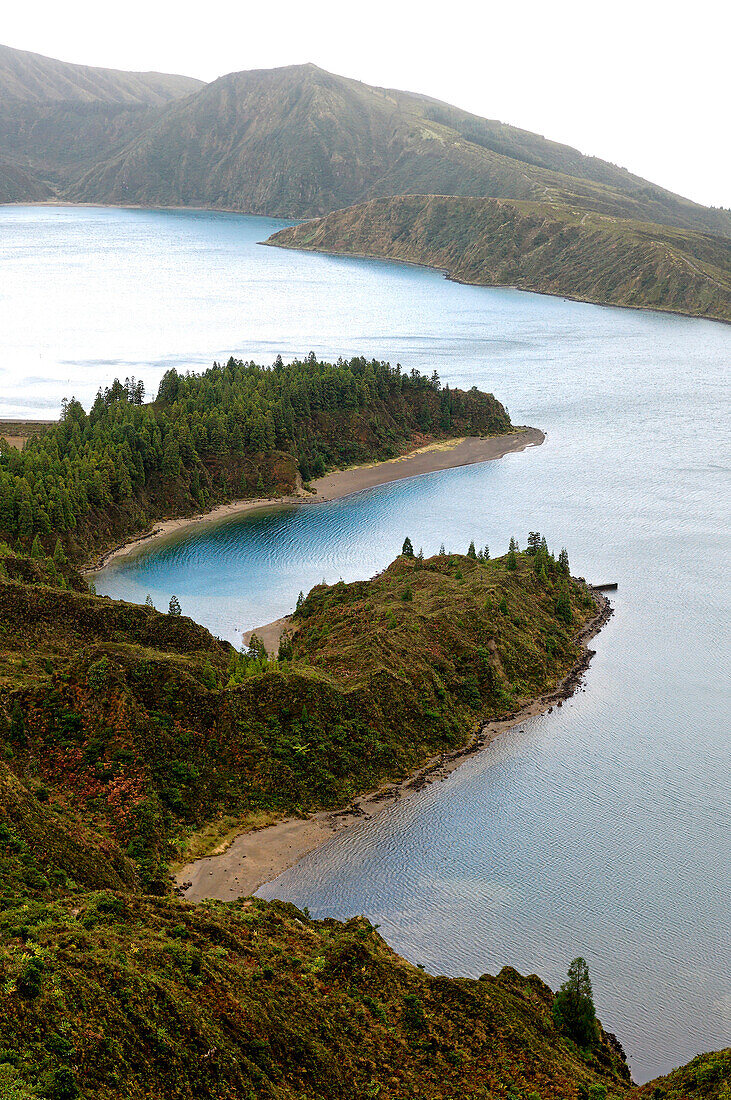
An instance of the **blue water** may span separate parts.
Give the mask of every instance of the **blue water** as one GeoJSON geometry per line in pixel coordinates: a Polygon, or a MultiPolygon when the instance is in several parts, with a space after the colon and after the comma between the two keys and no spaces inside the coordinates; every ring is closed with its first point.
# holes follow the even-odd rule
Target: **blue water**
{"type": "Polygon", "coordinates": [[[728,328],[712,323],[590,306],[513,291],[461,287],[432,272],[401,265],[282,252],[255,245],[279,223],[222,215],[156,212],[0,209],[1,250],[11,249],[16,279],[0,285],[0,328],[12,351],[2,366],[18,409],[52,389],[23,378],[19,348],[23,289],[54,299],[48,328],[40,310],[29,342],[68,364],[77,393],[90,394],[113,373],[136,373],[152,384],[168,363],[195,366],[232,353],[265,360],[310,349],[331,356],[363,352],[438,373],[450,384],[491,389],[509,406],[514,421],[545,429],[545,445],[494,462],[386,485],[328,505],[266,512],[182,533],[107,568],[97,579],[99,591],[164,607],[174,591],[186,612],[228,639],[292,609],[298,591],[317,582],[370,576],[396,553],[406,533],[427,552],[465,548],[472,538],[502,553],[511,535],[539,528],[556,549],[567,545],[574,573],[619,583],[613,618],[597,639],[585,690],[562,708],[503,736],[449,777],[344,833],[260,892],[308,905],[314,916],[366,913],[398,951],[435,972],[478,975],[508,963],[558,984],[574,954],[588,957],[600,1016],[627,1048],[634,1076],[641,1081],[729,1041],[731,1030],[729,891],[731,884],[728,670],[728,328]],[[80,285],[94,284],[94,315],[79,313],[80,285]],[[83,273],[67,266],[79,250],[86,257],[83,273]],[[92,348],[103,346],[107,363],[97,363],[92,348]]]}

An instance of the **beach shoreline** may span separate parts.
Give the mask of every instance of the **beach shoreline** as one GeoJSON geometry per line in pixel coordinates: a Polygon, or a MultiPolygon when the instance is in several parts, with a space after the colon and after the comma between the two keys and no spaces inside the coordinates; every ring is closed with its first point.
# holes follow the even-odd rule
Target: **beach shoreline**
{"type": "Polygon", "coordinates": [[[365,489],[416,476],[493,460],[544,443],[545,435],[539,428],[519,427],[508,433],[484,437],[464,437],[452,440],[437,440],[395,458],[331,472],[312,482],[313,493],[298,487],[294,493],[278,497],[239,500],[222,504],[204,513],[156,521],[150,530],[127,540],[97,556],[80,571],[84,575],[96,574],[116,559],[132,554],[145,545],[187,527],[205,525],[258,510],[282,507],[321,504],[345,497],[365,489]]]}
{"type": "Polygon", "coordinates": [[[239,833],[208,855],[182,865],[174,875],[177,893],[193,903],[208,898],[227,901],[251,895],[297,863],[306,855],[327,843],[333,836],[356,823],[371,819],[384,808],[397,802],[435,781],[443,779],[501,734],[517,727],[523,722],[561,706],[580,686],[594,653],[587,645],[613,614],[609,601],[602,594],[596,594],[597,613],[576,636],[582,647],[580,656],[568,673],[550,692],[528,701],[518,710],[505,718],[479,724],[462,748],[430,758],[412,774],[401,781],[384,785],[358,797],[345,807],[321,811],[299,817],[288,817],[274,823],[239,833]]]}

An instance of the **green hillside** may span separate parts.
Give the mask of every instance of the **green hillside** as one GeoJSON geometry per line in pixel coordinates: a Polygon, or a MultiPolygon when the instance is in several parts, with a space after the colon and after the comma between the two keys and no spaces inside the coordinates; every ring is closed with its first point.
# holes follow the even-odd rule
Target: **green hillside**
{"type": "Polygon", "coordinates": [[[37,54],[0,45],[0,100],[7,104],[11,100],[41,103],[55,102],[68,104],[74,102],[115,103],[140,106],[149,106],[168,101],[201,88],[202,82],[190,77],[151,72],[139,73],[101,68],[64,62],[37,54]]]}
{"type": "Polygon", "coordinates": [[[432,976],[396,956],[365,919],[315,921],[290,905],[253,900],[191,904],[170,893],[165,865],[202,823],[233,815],[240,821],[337,805],[384,778],[398,779],[432,753],[464,743],[476,720],[510,712],[522,699],[554,686],[579,655],[578,629],[596,613],[593,596],[534,537],[532,550],[491,561],[482,554],[400,557],[373,581],[314,588],[297,612],[295,636],[278,661],[239,655],[190,620],[90,595],[74,570],[65,563],[1,552],[0,593],[0,1093],[4,1100],[249,1100],[253,1097],[277,1100],[462,1100],[629,1100],[638,1096],[722,1098],[727,1055],[710,1055],[640,1091],[631,1086],[621,1046],[599,1026],[581,1048],[555,1023],[552,992],[537,976],[522,977],[509,967],[475,981],[432,976]]]}
{"type": "Polygon", "coordinates": [[[287,814],[343,804],[356,794],[411,772],[434,754],[464,745],[477,719],[509,715],[525,700],[553,689],[581,656],[575,632],[598,610],[584,587],[569,580],[565,565],[543,553],[517,556],[514,570],[506,559],[490,561],[452,555],[426,560],[400,558],[374,581],[315,588],[296,615],[297,631],[281,650],[279,661],[237,654],[190,620],[86,594],[70,566],[57,560],[4,554],[0,578],[0,698],[11,723],[4,731],[20,776],[36,777],[62,806],[84,814],[123,852],[137,854],[139,876],[151,887],[164,885],[164,865],[190,832],[217,818],[255,819],[261,813],[287,814]]]}
{"type": "Polygon", "coordinates": [[[570,207],[533,203],[434,195],[379,199],[277,232],[266,242],[285,247],[404,260],[445,269],[454,280],[489,286],[511,286],[607,304],[661,309],[731,321],[731,247],[725,238],[662,226],[623,220],[570,207]]]}
{"type": "Polygon", "coordinates": [[[0,203],[38,202],[53,198],[54,190],[44,181],[34,177],[30,172],[21,168],[0,156],[0,203]]]}

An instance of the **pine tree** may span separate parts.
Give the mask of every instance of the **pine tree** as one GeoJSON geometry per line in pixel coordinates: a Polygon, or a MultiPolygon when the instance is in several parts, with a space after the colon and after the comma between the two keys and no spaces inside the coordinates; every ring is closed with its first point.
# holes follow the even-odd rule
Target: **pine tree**
{"type": "Polygon", "coordinates": [[[169,607],[169,615],[176,617],[180,617],[182,613],[180,604],[176,595],[173,595],[170,600],[169,607]]]}
{"type": "Polygon", "coordinates": [[[585,1048],[590,1047],[597,1038],[598,1030],[588,966],[584,958],[576,957],[569,966],[567,981],[562,984],[553,1001],[552,1013],[556,1026],[581,1047],[585,1048]]]}
{"type": "Polygon", "coordinates": [[[527,554],[535,555],[539,548],[541,540],[540,532],[535,531],[531,531],[528,536],[527,549],[527,554]]]}
{"type": "Polygon", "coordinates": [[[299,613],[304,605],[305,599],[304,592],[300,590],[296,603],[295,613],[299,613]]]}
{"type": "Polygon", "coordinates": [[[445,548],[445,544],[442,542],[439,549],[439,555],[444,557],[446,553],[445,548]]]}
{"type": "Polygon", "coordinates": [[[31,557],[39,559],[43,559],[46,555],[38,535],[36,535],[33,540],[31,551],[31,557]]]}
{"type": "Polygon", "coordinates": [[[414,552],[413,545],[409,537],[407,536],[404,541],[401,553],[401,555],[410,558],[414,558],[414,552]]]}
{"type": "Polygon", "coordinates": [[[154,607],[154,604],[151,595],[148,593],[145,600],[145,605],[148,607],[154,607]]]}
{"type": "Polygon", "coordinates": [[[67,558],[61,538],[57,538],[54,549],[53,560],[56,565],[63,565],[67,563],[67,558]]]}
{"type": "Polygon", "coordinates": [[[490,559],[490,555],[489,546],[486,544],[483,551],[483,557],[485,561],[489,561],[490,559]]]}
{"type": "Polygon", "coordinates": [[[515,571],[517,568],[517,559],[515,551],[512,547],[508,552],[506,559],[506,568],[511,571],[515,571]]]}
{"type": "Polygon", "coordinates": [[[474,540],[472,540],[469,545],[467,553],[467,556],[475,560],[477,556],[476,551],[474,540]]]}
{"type": "Polygon", "coordinates": [[[570,570],[568,553],[566,549],[562,548],[558,558],[558,562],[559,570],[566,575],[568,575],[570,570]]]}
{"type": "Polygon", "coordinates": [[[518,543],[514,536],[511,536],[509,547],[510,551],[518,552],[519,548],[518,543]]]}
{"type": "Polygon", "coordinates": [[[557,618],[569,625],[573,622],[573,615],[568,591],[565,589],[559,593],[555,603],[555,613],[557,618]]]}

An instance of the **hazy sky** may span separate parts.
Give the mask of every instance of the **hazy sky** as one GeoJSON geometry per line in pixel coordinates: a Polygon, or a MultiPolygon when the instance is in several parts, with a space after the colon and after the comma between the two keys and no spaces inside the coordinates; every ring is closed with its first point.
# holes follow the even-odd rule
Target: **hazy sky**
{"type": "Polygon", "coordinates": [[[210,80],[228,72],[311,61],[327,69],[371,83],[426,93],[487,117],[518,125],[616,163],[657,183],[705,204],[731,206],[728,46],[731,19],[727,2],[702,0],[681,4],[668,0],[584,0],[526,0],[522,3],[454,0],[437,6],[389,0],[350,3],[325,0],[251,4],[245,0],[214,0],[209,5],[178,0],[128,0],[122,5],[105,5],[96,0],[35,0],[34,4],[3,6],[0,39],[4,44],[76,62],[124,69],[180,72],[210,80]]]}

